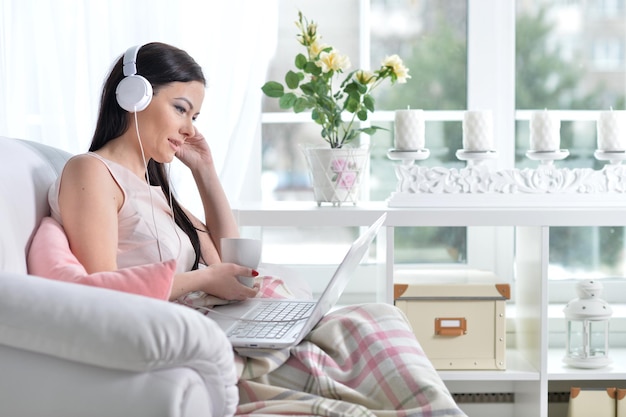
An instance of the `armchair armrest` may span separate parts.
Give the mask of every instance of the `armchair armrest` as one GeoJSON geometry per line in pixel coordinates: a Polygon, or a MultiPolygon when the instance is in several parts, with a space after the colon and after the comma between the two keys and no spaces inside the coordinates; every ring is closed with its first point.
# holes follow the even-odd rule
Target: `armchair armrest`
{"type": "Polygon", "coordinates": [[[138,372],[148,372],[177,367],[192,368],[202,379],[213,403],[214,415],[232,415],[238,401],[236,372],[232,348],[221,329],[210,319],[188,308],[163,301],[121,292],[50,280],[38,277],[9,273],[0,273],[0,344],[14,348],[48,355],[67,360],[110,369],[138,372]]]}

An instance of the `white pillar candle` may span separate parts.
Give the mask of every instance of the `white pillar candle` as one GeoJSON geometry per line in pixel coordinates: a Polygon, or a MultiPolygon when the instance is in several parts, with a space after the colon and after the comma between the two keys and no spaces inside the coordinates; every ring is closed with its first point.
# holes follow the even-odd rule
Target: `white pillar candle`
{"type": "Polygon", "coordinates": [[[395,123],[394,146],[395,150],[411,151],[420,150],[425,148],[425,122],[423,112],[423,110],[399,110],[395,112],[395,123]]]}
{"type": "Polygon", "coordinates": [[[597,148],[602,151],[626,151],[626,111],[618,111],[611,110],[600,112],[597,122],[597,148]]]}
{"type": "Polygon", "coordinates": [[[560,121],[553,112],[543,110],[534,112],[531,114],[530,125],[530,150],[535,151],[545,152],[548,151],[560,151],[560,121]]]}
{"type": "Polygon", "coordinates": [[[492,111],[465,111],[462,128],[463,132],[463,149],[466,151],[490,151],[494,150],[493,137],[493,126],[492,111]]]}

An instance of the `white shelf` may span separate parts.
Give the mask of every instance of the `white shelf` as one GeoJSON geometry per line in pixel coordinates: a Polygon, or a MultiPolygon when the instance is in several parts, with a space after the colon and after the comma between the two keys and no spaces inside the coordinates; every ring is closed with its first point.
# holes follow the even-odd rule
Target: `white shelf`
{"type": "Polygon", "coordinates": [[[596,369],[579,369],[566,366],[562,361],[566,349],[548,349],[547,378],[552,381],[559,380],[626,380],[626,349],[613,349],[609,351],[609,356],[614,362],[608,367],[596,369]]]}
{"type": "MultiPolygon", "coordinates": [[[[490,226],[515,228],[515,315],[507,320],[514,325],[516,350],[506,349],[507,370],[470,370],[464,371],[440,370],[439,374],[453,392],[512,392],[516,394],[514,403],[510,405],[510,415],[548,417],[548,383],[566,384],[570,381],[588,381],[588,386],[607,380],[626,380],[626,349],[615,349],[608,355],[615,361],[610,368],[590,370],[569,368],[562,364],[563,349],[549,349],[550,324],[555,329],[559,326],[562,306],[548,305],[549,228],[553,226],[626,226],[626,197],[621,195],[608,198],[591,196],[581,197],[545,195],[516,198],[511,201],[496,196],[486,199],[479,195],[464,196],[437,195],[424,197],[423,205],[408,207],[388,207],[387,202],[361,202],[357,205],[319,206],[313,202],[243,203],[234,208],[240,227],[323,227],[368,226],[386,211],[386,231],[378,235],[384,240],[384,254],[377,262],[384,266],[378,275],[377,296],[382,301],[393,302],[394,269],[394,227],[449,226],[490,226]],[[580,200],[573,204],[572,198],[580,200]]],[[[626,309],[616,308],[615,317],[626,317],[626,309]]]]}
{"type": "Polygon", "coordinates": [[[534,204],[526,206],[504,206],[477,204],[468,206],[456,195],[456,203],[438,205],[433,201],[425,202],[424,206],[401,208],[388,206],[385,201],[359,202],[356,206],[350,204],[339,207],[327,206],[318,207],[315,202],[240,203],[234,206],[234,212],[241,226],[261,225],[266,226],[366,226],[371,224],[384,212],[389,213],[385,225],[394,227],[407,226],[615,226],[626,225],[626,199],[622,195],[618,201],[589,198],[587,204],[575,206],[556,201],[549,205],[534,204]]]}
{"type": "Polygon", "coordinates": [[[533,368],[531,364],[526,360],[520,352],[510,349],[506,351],[507,370],[465,370],[461,371],[443,370],[438,372],[441,377],[444,381],[537,381],[541,378],[539,371],[533,368]]]}

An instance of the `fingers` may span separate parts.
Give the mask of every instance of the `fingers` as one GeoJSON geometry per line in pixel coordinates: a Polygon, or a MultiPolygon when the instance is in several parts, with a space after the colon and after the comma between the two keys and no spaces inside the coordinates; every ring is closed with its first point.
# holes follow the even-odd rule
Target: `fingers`
{"type": "Polygon", "coordinates": [[[255,286],[256,287],[249,288],[251,287],[244,287],[246,288],[245,293],[246,298],[252,298],[256,296],[258,292],[259,288],[255,286]]]}
{"type": "Polygon", "coordinates": [[[220,271],[216,273],[217,285],[207,292],[225,299],[242,301],[248,298],[253,298],[258,294],[260,286],[254,282],[254,278],[260,274],[254,269],[231,263],[211,264],[212,269],[220,271]],[[250,281],[248,285],[243,282],[250,281]]]}
{"type": "Polygon", "coordinates": [[[249,277],[257,277],[260,273],[254,269],[247,267],[235,264],[233,264],[235,267],[234,275],[249,277]]]}
{"type": "Polygon", "coordinates": [[[241,301],[245,300],[249,298],[254,298],[257,294],[260,288],[256,285],[251,288],[240,283],[239,284],[237,289],[239,290],[236,295],[234,299],[241,301]]]}
{"type": "Polygon", "coordinates": [[[252,277],[257,277],[259,274],[259,272],[254,269],[243,267],[244,268],[246,273],[244,274],[238,274],[252,277]]]}

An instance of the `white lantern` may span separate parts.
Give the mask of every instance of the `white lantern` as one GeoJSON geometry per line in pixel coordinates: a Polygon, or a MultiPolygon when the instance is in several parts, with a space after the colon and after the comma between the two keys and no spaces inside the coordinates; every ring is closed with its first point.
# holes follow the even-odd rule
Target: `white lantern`
{"type": "Polygon", "coordinates": [[[564,309],[567,324],[566,345],[566,355],[563,360],[568,365],[579,368],[600,368],[610,364],[611,360],[608,356],[609,344],[609,321],[612,314],[612,310],[608,303],[600,298],[603,286],[598,280],[581,280],[576,287],[578,298],[571,300],[564,309]]]}

